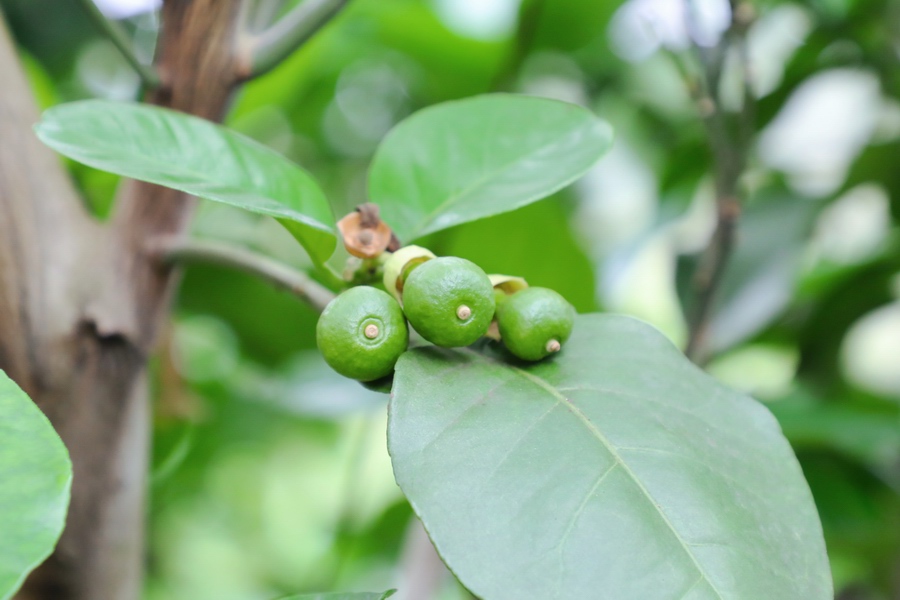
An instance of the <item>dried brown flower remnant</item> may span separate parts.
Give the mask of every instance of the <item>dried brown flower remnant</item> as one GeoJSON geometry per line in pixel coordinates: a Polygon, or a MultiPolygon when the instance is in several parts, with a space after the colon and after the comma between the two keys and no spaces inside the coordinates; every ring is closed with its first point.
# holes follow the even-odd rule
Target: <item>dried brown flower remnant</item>
{"type": "Polygon", "coordinates": [[[350,254],[360,258],[374,258],[380,255],[392,245],[392,241],[396,241],[391,229],[385,222],[380,219],[378,206],[373,203],[367,203],[360,206],[353,212],[341,219],[337,224],[342,236],[344,244],[350,254]]]}

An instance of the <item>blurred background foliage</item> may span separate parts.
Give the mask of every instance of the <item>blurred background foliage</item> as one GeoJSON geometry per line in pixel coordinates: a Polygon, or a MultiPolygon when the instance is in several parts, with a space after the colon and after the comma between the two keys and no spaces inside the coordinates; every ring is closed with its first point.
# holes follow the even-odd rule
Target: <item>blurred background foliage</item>
{"type": "MultiPolygon", "coordinates": [[[[690,276],[715,224],[711,152],[676,62],[697,60],[689,46],[715,44],[729,20],[727,1],[695,2],[695,28],[688,28],[681,0],[355,0],[334,22],[277,69],[248,85],[235,98],[226,123],[309,168],[326,190],[338,217],[365,200],[366,167],[379,140],[404,116],[434,103],[491,91],[512,91],[558,98],[587,106],[612,123],[618,136],[614,150],[579,183],[526,209],[442,232],[425,241],[436,253],[463,256],[494,272],[515,274],[562,292],[581,312],[605,310],[629,313],[655,324],[679,346],[687,340],[685,313],[691,309],[690,276]]],[[[748,35],[757,118],[753,150],[741,184],[747,195],[736,247],[715,305],[709,372],[758,398],[776,414],[799,456],[820,511],[839,598],[900,599],[900,102],[900,2],[892,0],[755,0],[756,18],[748,35]]],[[[313,349],[316,315],[303,304],[244,275],[212,267],[191,267],[186,273],[163,350],[154,362],[156,410],[146,597],[151,600],[254,600],[313,590],[378,590],[397,585],[412,512],[394,483],[385,445],[386,398],[330,372],[313,349]]],[[[42,107],[85,97],[137,99],[139,79],[72,1],[0,0],[42,107]]],[[[275,222],[225,207],[203,204],[193,234],[251,247],[302,268],[309,264],[302,250],[275,222]]],[[[147,61],[153,54],[158,24],[153,0],[97,0],[108,16],[121,20],[147,61]]],[[[71,173],[98,219],[109,215],[117,178],[71,162],[71,173]]],[[[726,110],[737,111],[741,102],[736,56],[727,58],[721,84],[726,110]]],[[[256,0],[250,23],[260,29],[286,9],[282,1],[256,0]]],[[[466,598],[465,592],[449,576],[441,599],[466,598]]]]}

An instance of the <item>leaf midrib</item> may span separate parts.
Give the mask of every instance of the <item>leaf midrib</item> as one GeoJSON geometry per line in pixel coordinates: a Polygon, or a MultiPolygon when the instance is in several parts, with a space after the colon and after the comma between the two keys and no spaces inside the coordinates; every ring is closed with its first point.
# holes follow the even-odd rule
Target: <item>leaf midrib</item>
{"type": "MultiPolygon", "coordinates": [[[[604,447],[632,480],[647,500],[651,504],[675,537],[684,551],[690,558],[701,577],[705,579],[720,600],[724,600],[724,596],[715,586],[706,571],[689,548],[689,544],[680,534],[666,514],[634,472],[618,453],[617,449],[581,410],[578,406],[573,403],[544,380],[522,369],[503,363],[503,366],[537,386],[555,398],[558,403],[569,407],[573,414],[583,422],[588,429],[604,447]]],[[[465,350],[487,362],[502,364],[496,360],[469,349],[465,350]]]]}

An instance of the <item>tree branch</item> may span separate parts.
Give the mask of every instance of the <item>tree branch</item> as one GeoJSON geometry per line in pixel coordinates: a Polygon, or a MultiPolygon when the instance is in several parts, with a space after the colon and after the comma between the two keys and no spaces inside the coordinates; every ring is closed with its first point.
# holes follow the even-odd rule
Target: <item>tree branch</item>
{"type": "Polygon", "coordinates": [[[147,441],[146,406],[131,375],[138,371],[142,358],[122,336],[104,333],[86,313],[110,275],[109,231],[86,213],[59,158],[36,138],[30,126],[39,118],[37,108],[9,37],[0,18],[0,79],[4,84],[0,101],[0,240],[0,367],[23,387],[47,415],[69,450],[75,474],[65,530],[52,556],[30,576],[16,597],[21,600],[84,600],[96,598],[136,599],[140,596],[143,540],[140,526],[144,518],[143,485],[147,441]]]}
{"type": "Polygon", "coordinates": [[[80,261],[88,259],[92,249],[87,247],[83,240],[98,240],[102,233],[88,215],[58,157],[34,135],[30,125],[38,120],[39,112],[24,72],[18,61],[13,43],[0,11],[0,81],[4,82],[0,100],[0,241],[0,367],[34,399],[37,391],[69,376],[64,369],[55,369],[49,374],[47,367],[59,367],[59,361],[46,365],[43,344],[68,336],[73,326],[72,310],[67,310],[71,295],[79,295],[72,304],[83,300],[83,291],[90,273],[75,273],[80,261]]]}
{"type": "Polygon", "coordinates": [[[156,88],[160,83],[159,75],[153,66],[142,63],[135,54],[132,42],[119,24],[109,19],[102,13],[93,0],[80,0],[80,3],[87,14],[98,29],[103,34],[114,44],[121,54],[139,75],[144,85],[149,88],[156,88]]]}
{"type": "Polygon", "coordinates": [[[706,360],[705,350],[716,293],[722,282],[727,264],[735,244],[735,236],[741,211],[741,204],[738,190],[740,178],[745,168],[753,131],[754,107],[746,34],[753,18],[753,9],[748,0],[731,0],[732,22],[715,52],[702,54],[700,58],[707,56],[703,81],[687,83],[697,103],[715,161],[715,182],[717,222],[713,235],[699,262],[693,280],[695,300],[694,309],[689,319],[689,337],[684,353],[693,361],[701,364],[706,360]],[[732,40],[738,50],[742,68],[743,102],[738,118],[737,131],[733,132],[721,107],[719,85],[724,57],[732,40]]]}
{"type": "Polygon", "coordinates": [[[221,242],[190,240],[176,240],[160,244],[158,251],[167,262],[185,264],[193,263],[212,264],[232,268],[258,277],[293,294],[319,312],[323,311],[325,307],[336,296],[332,292],[302,272],[266,256],[221,242]]]}
{"type": "Polygon", "coordinates": [[[741,203],[735,196],[722,199],[717,198],[717,226],[710,242],[703,254],[694,276],[694,286],[696,298],[696,306],[689,324],[690,328],[689,339],[685,349],[686,356],[695,362],[700,363],[704,362],[703,349],[708,336],[710,324],[711,310],[716,293],[723,279],[725,268],[734,246],[735,233],[741,210],[741,203]]]}
{"type": "MultiPolygon", "coordinates": [[[[180,192],[131,180],[123,187],[112,219],[100,225],[85,213],[58,158],[34,136],[31,126],[38,114],[11,44],[0,26],[0,79],[5,86],[0,94],[0,130],[4,131],[0,152],[0,332],[0,366],[25,388],[53,423],[70,452],[75,473],[66,528],[53,555],[29,576],[17,598],[21,600],[135,600],[140,597],[143,565],[144,482],[148,458],[150,424],[146,361],[166,316],[178,269],[165,268],[148,251],[149,240],[180,237],[187,229],[195,201],[180,192]]],[[[157,65],[163,83],[147,95],[150,102],[210,119],[220,119],[235,87],[235,44],[243,0],[165,0],[157,65]]]]}
{"type": "Polygon", "coordinates": [[[264,32],[251,39],[247,52],[247,56],[240,60],[238,77],[242,80],[250,79],[264,74],[276,67],[295,50],[308,40],[326,24],[347,4],[350,0],[303,0],[286,15],[264,32]]]}

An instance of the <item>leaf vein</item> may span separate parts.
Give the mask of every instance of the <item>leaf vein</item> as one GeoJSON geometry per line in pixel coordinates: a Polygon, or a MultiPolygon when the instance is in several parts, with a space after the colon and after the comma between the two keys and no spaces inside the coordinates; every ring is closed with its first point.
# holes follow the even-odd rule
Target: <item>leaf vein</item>
{"type": "MultiPolygon", "coordinates": [[[[546,381],[522,369],[506,365],[504,366],[532,383],[552,396],[559,403],[567,406],[576,417],[580,419],[594,436],[605,448],[628,475],[640,491],[656,510],[659,516],[670,530],[693,563],[698,572],[709,584],[720,600],[724,600],[722,594],[712,583],[711,579],[690,548],[689,544],[683,537],[663,510],[637,476],[623,459],[616,448],[586,415],[582,412],[580,408],[546,381]]],[[[499,362],[470,349],[464,350],[488,362],[499,362]]]]}
{"type": "MultiPolygon", "coordinates": [[[[556,551],[558,559],[558,569],[557,582],[555,588],[554,598],[558,598],[560,594],[562,581],[564,574],[563,554],[565,550],[565,545],[568,540],[572,530],[586,508],[588,502],[606,478],[621,463],[617,462],[613,462],[613,464],[602,473],[587,493],[578,508],[572,516],[560,540],[553,550],[556,551]]],[[[555,403],[554,408],[560,405],[555,403]]]]}
{"type": "Polygon", "coordinates": [[[421,451],[423,453],[427,451],[443,438],[446,433],[450,432],[454,425],[458,424],[466,415],[476,408],[485,404],[493,395],[499,389],[509,382],[509,379],[505,379],[488,390],[482,398],[476,398],[476,401],[470,404],[458,415],[450,422],[442,427],[438,434],[425,445],[421,451]]]}
{"type": "MultiPolygon", "coordinates": [[[[525,429],[525,430],[513,443],[497,465],[486,478],[482,488],[486,487],[490,481],[494,478],[501,468],[523,442],[544,420],[549,415],[561,405],[553,404],[550,409],[546,411],[533,423],[525,429]]],[[[494,387],[494,390],[499,389],[494,387]]]]}

